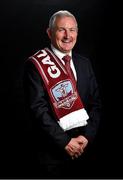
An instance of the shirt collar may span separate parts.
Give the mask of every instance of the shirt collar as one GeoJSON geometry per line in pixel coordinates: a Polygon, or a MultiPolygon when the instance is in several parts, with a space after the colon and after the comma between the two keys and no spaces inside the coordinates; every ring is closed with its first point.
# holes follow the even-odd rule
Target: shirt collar
{"type": "MultiPolygon", "coordinates": [[[[62,59],[66,54],[67,53],[63,53],[57,49],[51,44],[51,48],[55,55],[60,59],[62,59]]],[[[72,51],[70,51],[69,55],[72,57],[72,51]]]]}

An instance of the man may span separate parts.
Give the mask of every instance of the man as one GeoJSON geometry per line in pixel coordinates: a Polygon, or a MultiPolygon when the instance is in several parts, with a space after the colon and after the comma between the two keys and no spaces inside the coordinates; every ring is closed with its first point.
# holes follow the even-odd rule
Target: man
{"type": "Polygon", "coordinates": [[[24,83],[26,106],[30,115],[30,123],[32,121],[32,140],[33,156],[35,156],[37,160],[35,166],[39,161],[39,170],[42,177],[71,177],[73,173],[78,178],[78,167],[82,167],[84,156],[89,146],[93,141],[95,137],[100,119],[100,111],[101,105],[99,96],[97,83],[89,60],[71,51],[76,43],[78,32],[77,22],[74,16],[68,11],[57,11],[50,19],[47,31],[48,36],[51,41],[51,47],[43,49],[39,51],[28,59],[25,65],[24,83]],[[66,54],[68,58],[64,58],[66,54]],[[70,66],[68,63],[70,60],[70,66]]]}

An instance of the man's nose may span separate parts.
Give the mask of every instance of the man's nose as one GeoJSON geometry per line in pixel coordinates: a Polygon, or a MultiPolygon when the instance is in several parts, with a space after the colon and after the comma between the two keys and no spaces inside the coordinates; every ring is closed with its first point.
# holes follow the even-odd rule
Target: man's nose
{"type": "Polygon", "coordinates": [[[64,36],[65,38],[69,38],[70,36],[70,34],[68,30],[65,30],[64,36]]]}

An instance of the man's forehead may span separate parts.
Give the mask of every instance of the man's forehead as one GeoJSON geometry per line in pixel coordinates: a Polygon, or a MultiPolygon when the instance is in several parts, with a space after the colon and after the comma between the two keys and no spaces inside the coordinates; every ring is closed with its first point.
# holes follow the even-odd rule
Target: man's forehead
{"type": "Polygon", "coordinates": [[[61,18],[57,18],[55,24],[60,27],[65,27],[65,26],[69,27],[74,26],[72,27],[76,27],[77,24],[74,18],[70,17],[59,17],[61,18]]]}

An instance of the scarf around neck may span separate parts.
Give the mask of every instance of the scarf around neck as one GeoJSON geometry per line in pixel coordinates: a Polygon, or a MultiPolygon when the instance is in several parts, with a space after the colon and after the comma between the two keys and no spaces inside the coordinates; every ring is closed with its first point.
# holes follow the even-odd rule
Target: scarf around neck
{"type": "Polygon", "coordinates": [[[56,116],[58,121],[57,121],[63,130],[65,131],[81,126],[85,126],[89,117],[85,109],[82,101],[80,98],[74,79],[71,79],[69,74],[67,70],[57,56],[47,48],[40,50],[28,59],[34,64],[40,75],[43,80],[47,93],[48,93],[51,105],[56,116]]]}

